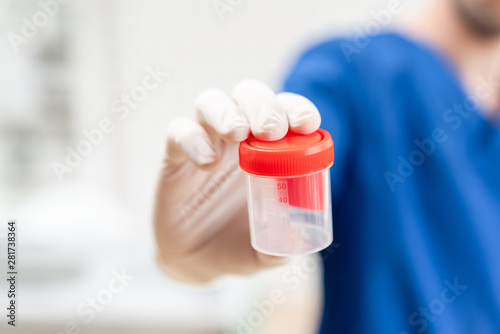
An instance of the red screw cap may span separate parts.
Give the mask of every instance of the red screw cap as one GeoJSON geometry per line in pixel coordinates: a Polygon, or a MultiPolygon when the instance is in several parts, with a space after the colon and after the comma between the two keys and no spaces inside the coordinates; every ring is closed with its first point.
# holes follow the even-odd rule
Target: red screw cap
{"type": "Polygon", "coordinates": [[[322,128],[313,133],[308,135],[297,134],[289,131],[285,137],[277,141],[267,142],[258,140],[251,134],[248,139],[240,144],[239,151],[240,166],[245,172],[260,176],[278,177],[297,176],[308,174],[322,170],[331,166],[334,161],[334,143],[329,133],[322,128]]]}

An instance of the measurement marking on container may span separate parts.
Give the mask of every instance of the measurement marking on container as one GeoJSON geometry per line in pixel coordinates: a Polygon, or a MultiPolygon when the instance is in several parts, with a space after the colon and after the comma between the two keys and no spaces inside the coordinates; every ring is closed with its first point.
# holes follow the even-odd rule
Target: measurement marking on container
{"type": "Polygon", "coordinates": [[[271,215],[275,215],[276,213],[276,211],[272,212],[269,212],[268,210],[267,214],[271,215]]]}

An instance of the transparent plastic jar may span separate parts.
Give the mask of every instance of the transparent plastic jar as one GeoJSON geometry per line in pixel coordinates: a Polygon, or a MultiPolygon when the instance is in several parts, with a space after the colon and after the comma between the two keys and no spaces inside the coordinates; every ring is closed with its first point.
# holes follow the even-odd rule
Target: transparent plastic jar
{"type": "Polygon", "coordinates": [[[239,146],[240,166],[247,174],[249,219],[252,245],[257,251],[274,256],[286,256],[306,254],[317,252],[329,246],[333,240],[331,197],[329,170],[334,161],[334,153],[333,142],[330,135],[327,131],[321,129],[309,135],[301,135],[290,132],[281,140],[270,142],[259,141],[252,135],[239,146]]]}

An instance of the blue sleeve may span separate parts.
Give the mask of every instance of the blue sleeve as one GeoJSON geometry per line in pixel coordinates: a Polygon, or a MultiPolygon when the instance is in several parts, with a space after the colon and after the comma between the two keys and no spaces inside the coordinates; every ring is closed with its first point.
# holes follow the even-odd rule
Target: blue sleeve
{"type": "Polygon", "coordinates": [[[335,162],[331,170],[332,184],[332,199],[335,204],[352,176],[355,139],[355,127],[351,85],[349,81],[349,66],[336,42],[331,42],[311,49],[302,55],[285,81],[284,90],[305,96],[314,103],[320,112],[322,119],[321,127],[329,132],[334,140],[335,162]]]}

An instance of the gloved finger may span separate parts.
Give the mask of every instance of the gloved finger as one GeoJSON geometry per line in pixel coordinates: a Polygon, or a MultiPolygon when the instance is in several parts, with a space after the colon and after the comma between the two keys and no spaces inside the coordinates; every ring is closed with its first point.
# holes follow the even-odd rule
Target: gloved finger
{"type": "Polygon", "coordinates": [[[276,98],[283,108],[287,116],[290,129],[294,132],[302,134],[309,134],[315,132],[319,127],[321,123],[321,117],[319,112],[315,105],[308,99],[303,96],[297,94],[284,92],[276,95],[276,98]]]}
{"type": "Polygon", "coordinates": [[[202,125],[212,129],[224,140],[229,143],[234,143],[244,141],[248,136],[250,132],[250,125],[248,120],[244,113],[240,110],[227,94],[219,90],[212,89],[205,91],[199,95],[195,102],[196,116],[202,125]]]}
{"type": "Polygon", "coordinates": [[[209,136],[203,127],[194,120],[184,117],[173,119],[169,125],[167,131],[166,160],[171,163],[180,163],[185,162],[186,158],[192,161],[198,167],[202,169],[209,169],[217,163],[218,156],[209,136]]]}
{"type": "Polygon", "coordinates": [[[270,88],[260,81],[254,80],[244,80],[236,85],[232,92],[232,97],[240,109],[244,112],[250,123],[251,131],[257,139],[268,141],[272,141],[280,139],[284,137],[288,131],[288,119],[282,107],[278,102],[274,93],[270,88]]]}

